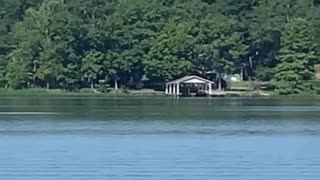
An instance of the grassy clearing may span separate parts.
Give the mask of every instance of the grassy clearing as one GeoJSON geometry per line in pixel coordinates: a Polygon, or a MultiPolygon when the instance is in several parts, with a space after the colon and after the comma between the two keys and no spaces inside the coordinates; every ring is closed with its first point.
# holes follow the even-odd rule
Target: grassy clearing
{"type": "Polygon", "coordinates": [[[60,89],[50,89],[50,90],[38,88],[31,88],[29,89],[22,89],[18,90],[8,89],[0,89],[0,96],[105,96],[122,95],[126,94],[119,91],[120,92],[112,92],[114,91],[107,93],[95,93],[93,90],[89,89],[82,89],[76,92],[73,92],[60,89]]]}

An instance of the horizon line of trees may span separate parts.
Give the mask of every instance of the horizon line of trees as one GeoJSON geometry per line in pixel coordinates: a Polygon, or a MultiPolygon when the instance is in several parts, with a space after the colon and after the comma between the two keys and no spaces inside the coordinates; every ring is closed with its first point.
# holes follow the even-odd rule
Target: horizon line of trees
{"type": "Polygon", "coordinates": [[[0,87],[19,89],[32,87],[51,88],[60,88],[68,90],[75,90],[85,87],[93,88],[108,84],[116,89],[120,87],[141,88],[145,85],[154,87],[165,82],[184,75],[193,74],[204,76],[206,72],[214,70],[220,73],[233,74],[243,72],[246,79],[272,82],[279,94],[298,94],[308,92],[316,92],[315,88],[310,81],[314,79],[314,66],[319,63],[320,37],[320,0],[9,0],[0,0],[0,69],[0,87]]]}

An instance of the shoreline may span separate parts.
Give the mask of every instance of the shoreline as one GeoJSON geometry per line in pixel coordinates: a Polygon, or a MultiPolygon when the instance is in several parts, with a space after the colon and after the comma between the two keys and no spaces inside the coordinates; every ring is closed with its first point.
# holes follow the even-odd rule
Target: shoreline
{"type": "Polygon", "coordinates": [[[122,96],[126,97],[137,96],[165,96],[165,94],[161,92],[153,93],[146,92],[142,91],[132,91],[124,92],[123,90],[106,92],[106,93],[99,92],[89,89],[81,89],[78,91],[68,91],[61,89],[50,89],[50,90],[38,88],[23,89],[17,90],[10,89],[6,89],[2,88],[4,89],[0,89],[0,97],[7,96],[28,96],[32,97],[37,96],[67,96],[73,96],[78,97],[76,96],[83,97],[81,96],[88,97],[113,97],[122,96]]]}
{"type": "MultiPolygon", "coordinates": [[[[38,88],[22,89],[18,90],[8,89],[2,88],[4,89],[0,89],[0,97],[11,96],[23,97],[46,96],[60,96],[89,97],[142,97],[171,97],[166,95],[161,91],[156,91],[151,89],[133,90],[129,90],[125,91],[123,90],[115,91],[115,90],[105,93],[100,93],[95,91],[91,89],[81,89],[76,92],[68,91],[60,89],[52,89],[50,90],[38,88]]],[[[275,95],[273,91],[223,91],[222,93],[218,93],[212,97],[224,98],[235,97],[273,97],[288,97],[284,96],[275,95]]],[[[296,95],[303,97],[309,97],[306,95],[296,95]]],[[[311,96],[320,96],[318,95],[308,95],[311,96]]],[[[193,97],[196,98],[198,97],[193,97]]]]}

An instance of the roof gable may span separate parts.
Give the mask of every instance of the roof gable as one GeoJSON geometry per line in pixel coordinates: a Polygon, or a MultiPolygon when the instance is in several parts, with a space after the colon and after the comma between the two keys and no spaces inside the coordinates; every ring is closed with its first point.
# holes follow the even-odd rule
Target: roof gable
{"type": "Polygon", "coordinates": [[[186,83],[193,84],[205,84],[209,83],[214,84],[214,82],[198,76],[187,76],[183,77],[179,79],[169,82],[167,83],[170,84],[180,84],[184,83],[188,84],[186,83]]]}
{"type": "Polygon", "coordinates": [[[207,83],[207,81],[204,81],[200,79],[196,78],[192,78],[183,82],[184,83],[191,83],[189,84],[193,83],[198,84],[207,83]]]}

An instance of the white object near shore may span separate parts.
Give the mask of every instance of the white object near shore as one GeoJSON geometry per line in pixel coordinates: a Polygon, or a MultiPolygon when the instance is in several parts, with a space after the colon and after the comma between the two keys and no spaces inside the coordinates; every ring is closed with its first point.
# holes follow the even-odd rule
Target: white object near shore
{"type": "Polygon", "coordinates": [[[185,95],[189,96],[193,93],[190,91],[195,90],[199,95],[199,93],[204,94],[209,96],[213,95],[213,92],[216,87],[216,83],[207,79],[197,76],[192,75],[194,76],[186,76],[176,80],[172,81],[166,83],[165,94],[168,95],[176,96],[185,95]]]}

